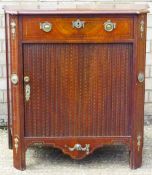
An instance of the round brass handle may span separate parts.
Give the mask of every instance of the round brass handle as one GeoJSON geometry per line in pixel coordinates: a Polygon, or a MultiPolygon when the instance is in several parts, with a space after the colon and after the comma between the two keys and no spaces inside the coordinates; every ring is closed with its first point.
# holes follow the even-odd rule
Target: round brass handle
{"type": "Polygon", "coordinates": [[[48,22],[43,22],[45,23],[40,23],[40,29],[44,31],[45,32],[50,32],[52,29],[52,24],[48,22]]]}
{"type": "Polygon", "coordinates": [[[113,31],[116,27],[116,23],[111,22],[111,20],[109,20],[105,22],[104,25],[104,30],[108,32],[109,32],[113,31]]]}

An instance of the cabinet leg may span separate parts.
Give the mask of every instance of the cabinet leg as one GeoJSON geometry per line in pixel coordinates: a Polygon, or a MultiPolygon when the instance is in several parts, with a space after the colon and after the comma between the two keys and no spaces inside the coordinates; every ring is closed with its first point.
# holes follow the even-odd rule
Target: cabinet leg
{"type": "Polygon", "coordinates": [[[26,154],[24,150],[22,152],[20,149],[18,153],[15,152],[17,151],[14,151],[13,155],[14,153],[14,157],[13,160],[14,162],[14,167],[19,170],[25,170],[26,168],[25,154],[26,154]]]}
{"type": "Polygon", "coordinates": [[[8,143],[9,149],[13,149],[12,136],[11,130],[9,128],[8,131],[8,143]]]}
{"type": "Polygon", "coordinates": [[[141,150],[137,150],[137,148],[132,148],[134,149],[130,150],[130,167],[131,169],[135,169],[139,168],[142,164],[142,148],[139,149],[141,150]]]}

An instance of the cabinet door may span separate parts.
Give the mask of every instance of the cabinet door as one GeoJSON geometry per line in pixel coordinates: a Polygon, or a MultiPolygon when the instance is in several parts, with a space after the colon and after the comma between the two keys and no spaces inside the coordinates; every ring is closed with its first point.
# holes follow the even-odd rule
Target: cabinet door
{"type": "Polygon", "coordinates": [[[130,123],[131,118],[132,96],[133,58],[133,45],[128,43],[124,44],[87,44],[69,43],[65,44],[58,43],[54,44],[23,44],[24,64],[24,77],[28,76],[30,80],[25,82],[24,83],[25,102],[24,135],[27,137],[38,137],[87,136],[126,136],[131,135],[131,127],[130,123]]]}

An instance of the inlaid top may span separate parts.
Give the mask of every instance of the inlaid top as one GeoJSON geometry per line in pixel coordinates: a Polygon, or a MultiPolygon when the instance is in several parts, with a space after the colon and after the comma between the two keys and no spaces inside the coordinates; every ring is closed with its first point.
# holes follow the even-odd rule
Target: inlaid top
{"type": "Polygon", "coordinates": [[[4,9],[5,13],[14,14],[137,14],[146,13],[150,12],[148,10],[149,6],[146,4],[101,4],[99,5],[94,5],[88,8],[83,5],[77,5],[77,8],[69,8],[71,9],[65,8],[60,8],[44,7],[44,6],[42,7],[38,5],[36,6],[4,6],[4,9]]]}

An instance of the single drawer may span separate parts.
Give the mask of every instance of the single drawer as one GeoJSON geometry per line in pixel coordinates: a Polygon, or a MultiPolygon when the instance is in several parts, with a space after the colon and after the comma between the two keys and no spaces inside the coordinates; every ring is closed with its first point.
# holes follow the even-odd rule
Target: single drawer
{"type": "Polygon", "coordinates": [[[75,16],[65,15],[61,16],[45,16],[41,17],[35,16],[34,17],[30,16],[24,16],[23,19],[23,40],[30,40],[45,41],[58,42],[67,41],[65,42],[79,41],[83,42],[84,41],[92,41],[96,42],[105,41],[113,41],[117,40],[133,39],[133,18],[129,16],[121,17],[115,16],[117,17],[109,16],[91,16],[87,17],[79,15],[75,16]]]}

